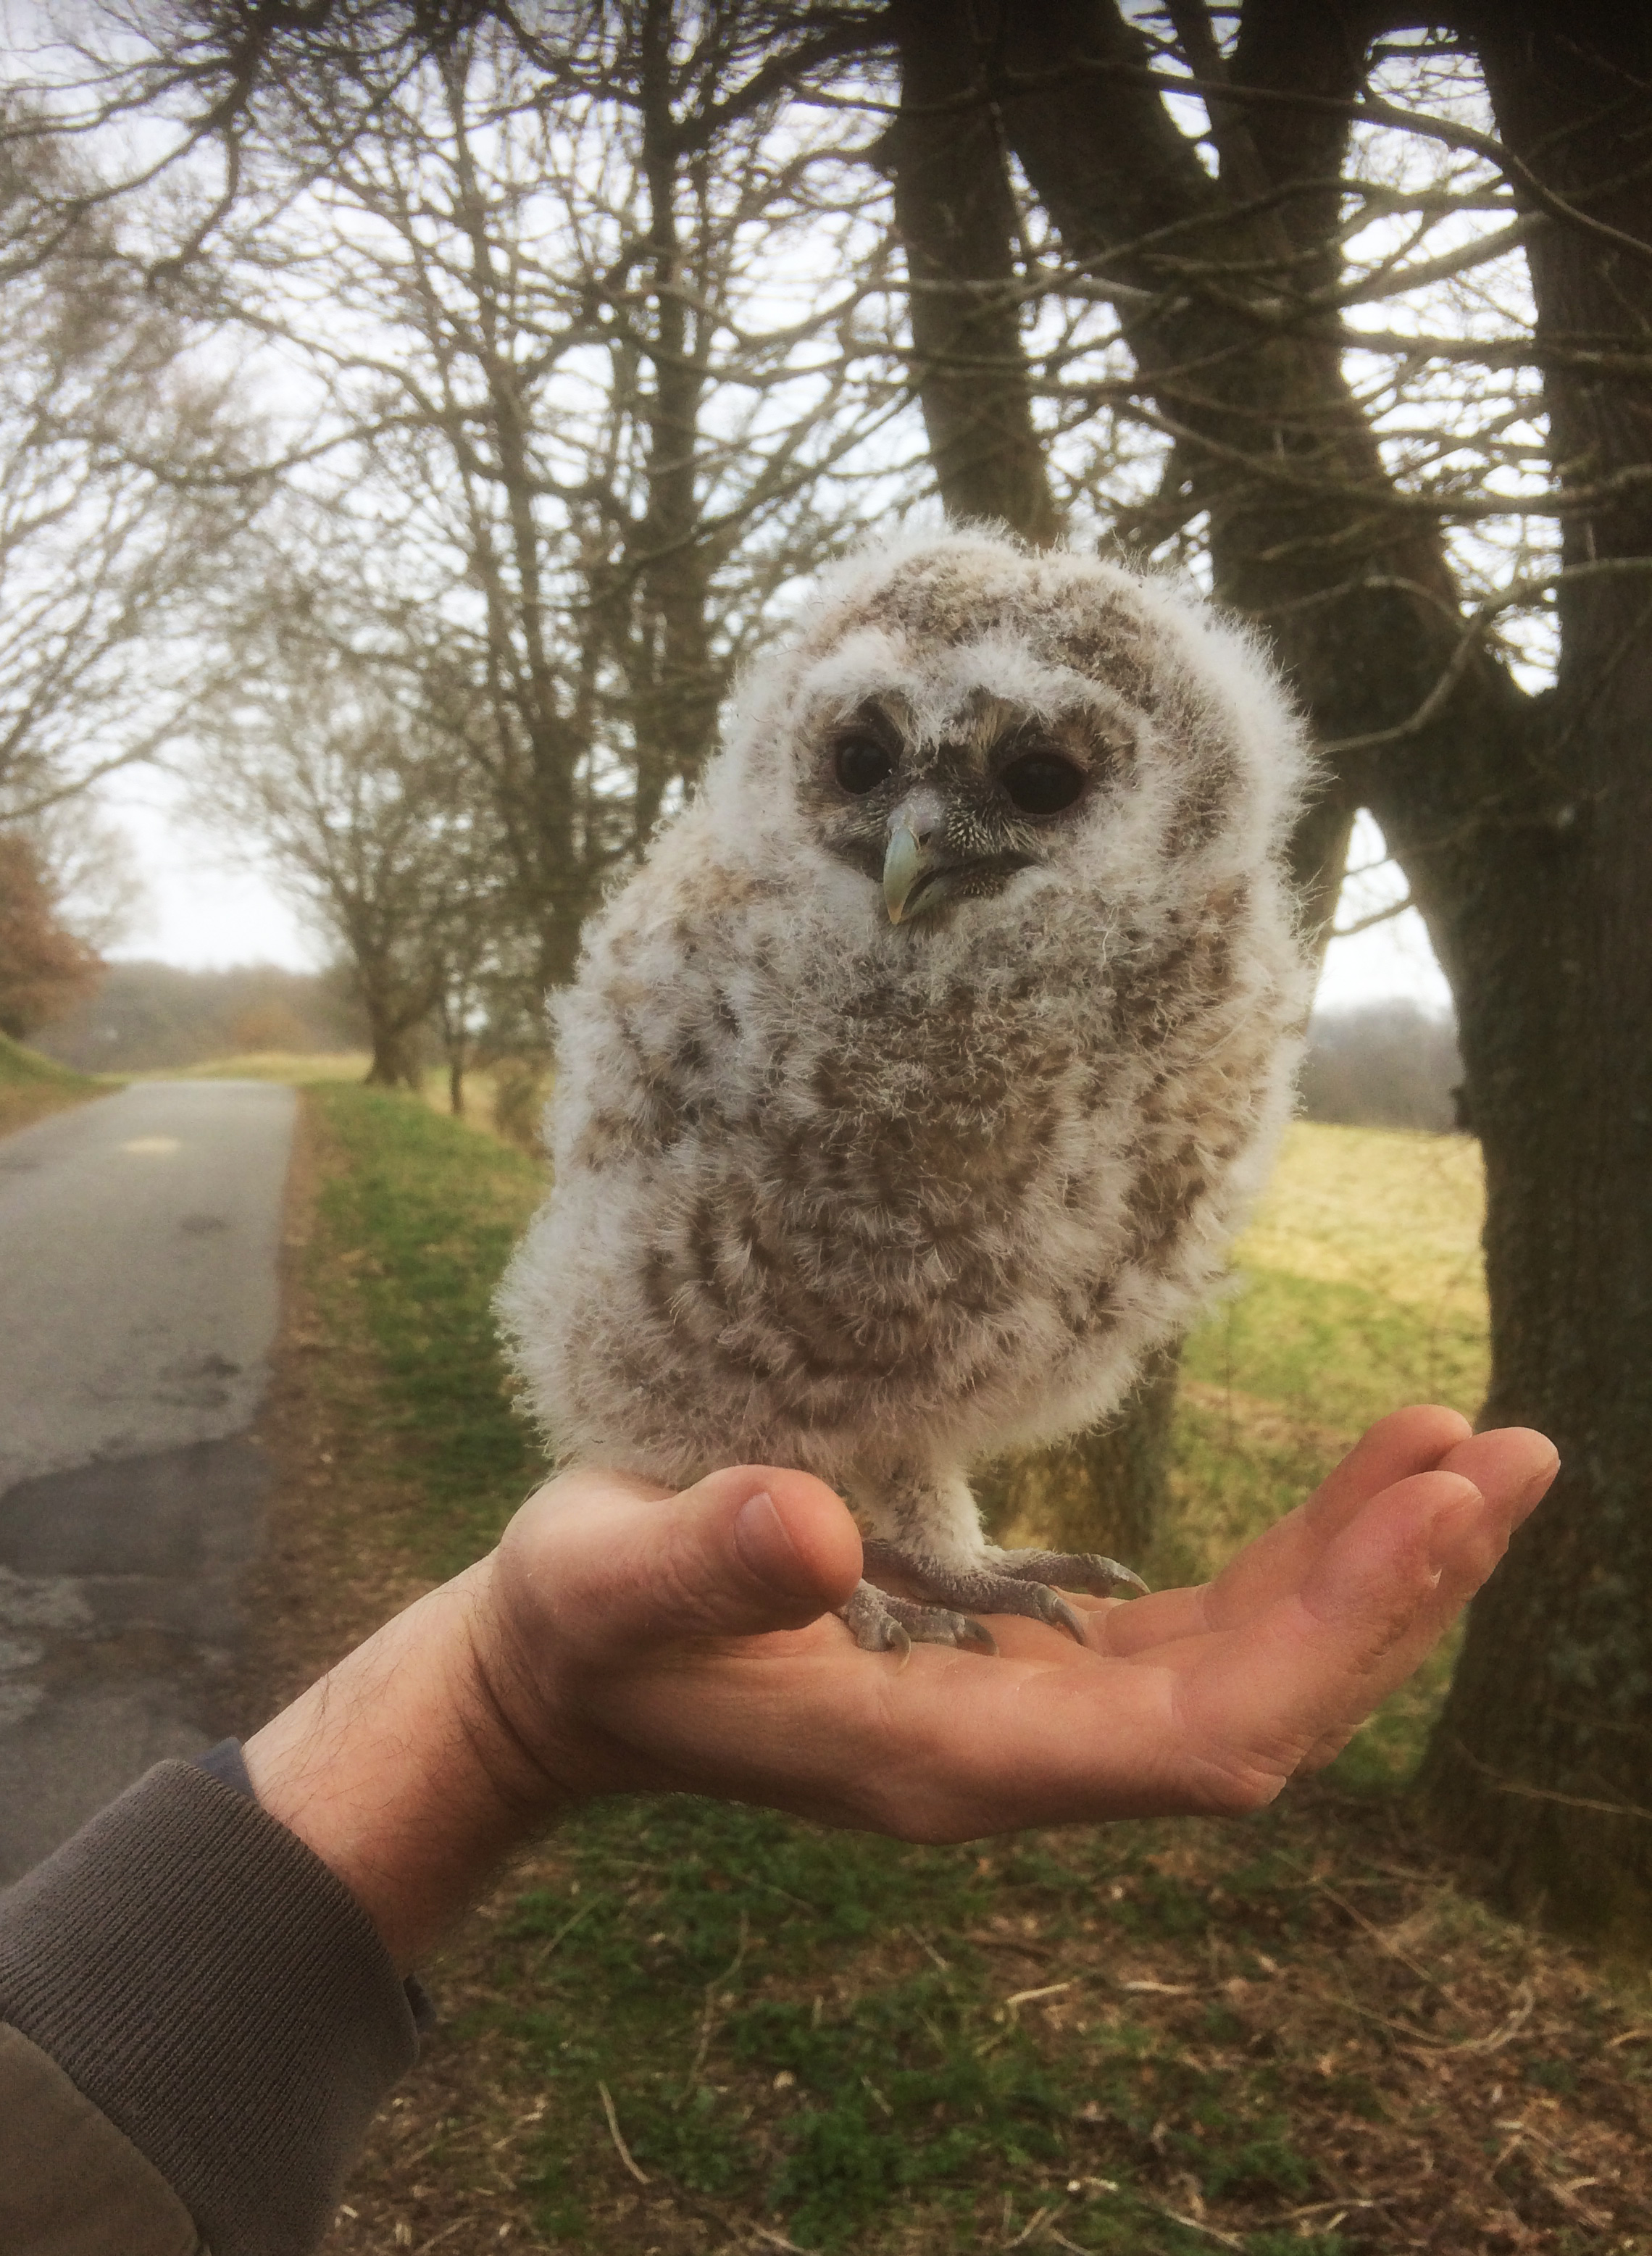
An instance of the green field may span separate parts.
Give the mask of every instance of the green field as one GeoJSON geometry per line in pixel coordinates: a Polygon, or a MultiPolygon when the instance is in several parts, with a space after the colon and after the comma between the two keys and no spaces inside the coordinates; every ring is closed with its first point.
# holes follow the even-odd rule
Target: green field
{"type": "MultiPolygon", "coordinates": [[[[1296,1123],[1289,1131],[1272,1187],[1236,1251],[1232,1284],[1224,1301],[1188,1343],[1175,1433],[1175,1515],[1152,1562],[1158,1583],[1204,1580],[1246,1539],[1310,1490],[1369,1423],[1407,1402],[1441,1402],[1474,1418],[1488,1378],[1487,1322],[1479,1244],[1484,1192],[1478,1144],[1465,1138],[1296,1123]]],[[[1415,1766],[1448,1681],[1453,1639],[1364,1728],[1337,1767],[1349,1784],[1400,1784],[1415,1766]]]]}
{"type": "MultiPolygon", "coordinates": [[[[365,2193],[420,2238],[508,2190],[528,2243],[669,2255],[745,2231],[809,2252],[1013,2246],[1020,2230],[1080,2252],[1350,2252],[1384,2245],[1327,2225],[1349,2181],[1334,2126],[1356,2117],[1379,2172],[1423,2146],[1465,2185],[1497,2151],[1385,2032],[1415,2026],[1461,2053],[1531,1995],[1557,1995],[1539,2067],[1563,2090],[1575,2041],[1620,2079],[1639,2072],[1562,1962],[1457,1895],[1391,1815],[1444,1683],[1444,1663],[1394,1702],[1338,1766],[1342,1796],[1289,1797],[1256,1820],[1084,1829],[953,1851],[832,1835],[766,1813],[675,1800],[604,1804],[561,1831],[505,1885],[432,1978],[461,2003],[433,2110],[396,2119],[420,2139],[423,2209],[411,2209],[389,2129],[365,2193]],[[1437,1971],[1394,1956],[1383,1936],[1416,1931],[1437,1971]],[[649,2189],[622,2168],[606,2107],[649,2189]]],[[[1203,1572],[1300,1494],[1365,1422],[1405,1399],[1438,1398],[1472,1412],[1485,1373],[1485,1315],[1476,1273],[1479,1188],[1473,1146],[1459,1140],[1301,1125],[1239,1255],[1233,1292],[1190,1344],[1175,1449],[1179,1508],[1160,1563],[1203,1572]]],[[[402,1537],[432,1574],[447,1573],[487,1542],[538,1474],[537,1449],[509,1405],[488,1312],[493,1282],[541,1187],[533,1161],[409,1097],[334,1084],[309,1093],[333,1141],[313,1259],[323,1320],[341,1340],[364,1327],[380,1359],[382,1416],[417,1497],[402,1537]]],[[[1520,2062],[1487,2055],[1486,2108],[1501,2105],[1520,2062]]]]}

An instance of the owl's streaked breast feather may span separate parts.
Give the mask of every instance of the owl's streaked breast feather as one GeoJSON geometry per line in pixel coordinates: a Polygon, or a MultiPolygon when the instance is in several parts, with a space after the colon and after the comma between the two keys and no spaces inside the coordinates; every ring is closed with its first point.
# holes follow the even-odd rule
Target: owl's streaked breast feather
{"type": "Polygon", "coordinates": [[[515,1261],[501,1300],[519,1365],[561,1451],[681,1483],[728,1461],[795,1463],[849,1490],[872,1533],[907,1540],[927,1511],[942,1548],[981,1547],[957,1498],[971,1459],[1089,1424],[1118,1405],[1148,1348],[1190,1321],[1208,1294],[1286,1113],[1304,981],[1279,857],[1304,768],[1297,723],[1249,642],[1173,591],[1079,557],[1031,555],[968,532],[854,562],[826,586],[800,637],[751,683],[705,786],[591,929],[578,982],[560,1004],[560,1081],[550,1127],[556,1188],[515,1261]],[[906,927],[891,925],[879,884],[841,842],[876,833],[919,788],[956,805],[960,840],[992,828],[1032,857],[985,899],[962,897],[906,927]],[[984,695],[1015,726],[1053,728],[1090,697],[1112,764],[1070,823],[1032,824],[996,802],[984,695]],[[824,732],[875,687],[906,721],[902,767],[872,807],[822,780],[824,732]]]}

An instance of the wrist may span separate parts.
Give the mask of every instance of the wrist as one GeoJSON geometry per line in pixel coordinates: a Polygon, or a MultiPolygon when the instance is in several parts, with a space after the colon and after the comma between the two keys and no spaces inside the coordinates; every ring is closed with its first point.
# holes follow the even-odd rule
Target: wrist
{"type": "Polygon", "coordinates": [[[510,1851],[571,1805],[575,1798],[534,1761],[497,1696],[487,1655],[496,1639],[491,1555],[407,1609],[355,1651],[249,1741],[244,1753],[258,1801],[328,1865],[366,1909],[399,1971],[411,1970],[510,1851]]]}

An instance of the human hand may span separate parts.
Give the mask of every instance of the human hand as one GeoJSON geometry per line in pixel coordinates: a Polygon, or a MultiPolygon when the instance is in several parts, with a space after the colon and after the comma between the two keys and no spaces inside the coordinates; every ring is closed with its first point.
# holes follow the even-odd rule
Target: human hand
{"type": "Polygon", "coordinates": [[[625,1477],[586,1470],[554,1481],[521,1509],[495,1554],[399,1618],[248,1745],[247,1761],[261,1800],[321,1854],[364,1902],[399,1963],[410,1965],[511,1845],[583,1799],[618,1792],[690,1791],[761,1803],[841,1825],[940,1842],[1037,1824],[1262,1807],[1293,1774],[1328,1761],[1380,1699],[1409,1674],[1492,1569],[1557,1467],[1552,1446],[1522,1429],[1473,1436],[1456,1413],[1413,1408],[1380,1422],[1311,1498],[1240,1553],[1211,1584],[1128,1601],[1075,1599],[1088,1616],[1086,1646],[1029,1620],[993,1618],[999,1658],[920,1645],[907,1663],[861,1652],[830,1613],[859,1577],[860,1540],[842,1502],[809,1476],[764,1467],[725,1470],[677,1496],[625,1477]]]}
{"type": "Polygon", "coordinates": [[[815,1611],[841,1602],[859,1574],[858,1542],[843,1505],[807,1476],[747,1467],[717,1474],[679,1497],[605,1473],[583,1471],[551,1484],[519,1512],[494,1561],[484,1662],[492,1698],[530,1766],[558,1796],[683,1789],[764,1802],[824,1821],[928,1840],[958,1839],[1036,1823],[1261,1807],[1295,1773],[1328,1762],[1375,1705],[1414,1669],[1500,1557],[1510,1533],[1547,1489],[1558,1461],[1546,1439],[1519,1429],[1474,1436],[1454,1412],[1412,1408],[1375,1426],[1313,1497],[1248,1547],[1211,1584],[1126,1601],[1086,1599],[1088,1644],[1023,1618],[992,1618],[999,1659],[924,1644],[906,1664],[859,1652],[838,1622],[815,1611]]]}

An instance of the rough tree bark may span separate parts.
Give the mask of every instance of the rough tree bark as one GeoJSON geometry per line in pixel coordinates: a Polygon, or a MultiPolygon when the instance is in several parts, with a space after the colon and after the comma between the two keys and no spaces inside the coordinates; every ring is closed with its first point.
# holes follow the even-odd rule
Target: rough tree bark
{"type": "Polygon", "coordinates": [[[1476,1605],[1424,1780],[1434,1813],[1455,1840],[1488,1858],[1505,1900],[1641,1945],[1652,1935],[1652,575],[1623,565],[1652,559],[1652,394],[1644,377],[1613,372],[1607,355],[1647,353],[1652,335],[1652,189],[1644,159],[1652,102],[1652,18],[1603,2],[1557,11],[1530,0],[1461,12],[1485,69],[1500,138],[1550,188],[1583,208],[1592,227],[1544,226],[1529,250],[1541,348],[1557,354],[1545,370],[1552,460],[1574,489],[1620,480],[1622,493],[1564,520],[1564,563],[1582,575],[1558,589],[1563,645],[1558,677],[1514,758],[1486,777],[1471,828],[1437,826],[1455,810],[1418,807],[1405,842],[1408,857],[1437,864],[1460,1014],[1471,1119],[1485,1150],[1493,1371],[1486,1421],[1537,1425],[1557,1442],[1564,1468],[1553,1494],[1476,1605]],[[1601,354],[1592,370],[1569,356],[1601,354]]]}
{"type": "Polygon", "coordinates": [[[937,488],[951,515],[999,520],[1038,546],[1058,539],[1062,529],[1033,415],[1028,375],[1013,288],[1015,277],[1015,215],[997,109],[980,95],[985,70],[951,0],[896,0],[888,11],[901,65],[901,109],[879,146],[892,179],[896,223],[907,265],[913,380],[921,405],[937,488]]]}
{"type": "Polygon", "coordinates": [[[643,351],[651,372],[651,395],[646,403],[646,508],[627,538],[622,575],[637,585],[629,668],[636,720],[635,834],[640,845],[652,835],[669,786],[696,774],[712,743],[724,681],[712,659],[709,599],[711,560],[699,499],[700,418],[708,383],[710,340],[704,316],[689,313],[695,287],[688,269],[679,213],[687,157],[684,131],[674,113],[672,65],[673,0],[646,0],[638,34],[638,85],[641,161],[647,187],[653,326],[643,351]]]}

